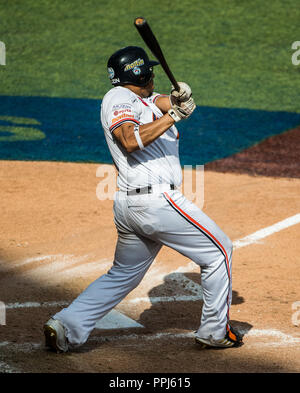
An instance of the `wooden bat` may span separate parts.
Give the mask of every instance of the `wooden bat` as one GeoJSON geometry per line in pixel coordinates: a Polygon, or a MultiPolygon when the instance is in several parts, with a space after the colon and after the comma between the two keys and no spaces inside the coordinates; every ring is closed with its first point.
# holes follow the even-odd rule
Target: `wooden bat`
{"type": "Polygon", "coordinates": [[[135,18],[134,24],[142,38],[148,47],[156,58],[160,63],[166,74],[173,85],[177,91],[181,90],[173,74],[170,69],[159,44],[157,40],[145,18],[141,17],[135,18]]]}

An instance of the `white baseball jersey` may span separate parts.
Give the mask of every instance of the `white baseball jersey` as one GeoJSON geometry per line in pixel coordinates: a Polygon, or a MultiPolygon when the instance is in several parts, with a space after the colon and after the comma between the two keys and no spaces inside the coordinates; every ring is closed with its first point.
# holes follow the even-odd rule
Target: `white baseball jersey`
{"type": "Polygon", "coordinates": [[[126,122],[141,125],[152,122],[163,115],[159,108],[155,104],[156,99],[161,95],[154,93],[151,97],[143,99],[130,90],[123,87],[119,86],[113,88],[104,96],[101,107],[101,121],[107,143],[114,162],[118,172],[118,177],[117,184],[120,190],[125,191],[145,187],[149,185],[165,183],[170,184],[174,184],[177,188],[182,183],[182,172],[179,159],[178,144],[179,146],[178,131],[176,127],[172,126],[162,135],[142,150],[138,150],[131,153],[127,152],[116,139],[113,135],[114,130],[122,124],[126,122]]]}

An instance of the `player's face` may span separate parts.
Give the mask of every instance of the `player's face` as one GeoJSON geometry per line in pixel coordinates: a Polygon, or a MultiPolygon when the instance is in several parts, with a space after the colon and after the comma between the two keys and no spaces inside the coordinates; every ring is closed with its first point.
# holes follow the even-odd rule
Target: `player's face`
{"type": "Polygon", "coordinates": [[[152,71],[152,76],[149,82],[146,86],[142,87],[128,84],[125,84],[124,87],[126,87],[142,98],[146,98],[152,95],[152,94],[154,90],[154,84],[153,80],[155,76],[153,72],[152,71]]]}
{"type": "Polygon", "coordinates": [[[152,73],[152,77],[148,84],[144,87],[141,90],[142,97],[146,98],[147,97],[151,96],[154,90],[154,82],[153,80],[155,76],[153,72],[152,73]]]}

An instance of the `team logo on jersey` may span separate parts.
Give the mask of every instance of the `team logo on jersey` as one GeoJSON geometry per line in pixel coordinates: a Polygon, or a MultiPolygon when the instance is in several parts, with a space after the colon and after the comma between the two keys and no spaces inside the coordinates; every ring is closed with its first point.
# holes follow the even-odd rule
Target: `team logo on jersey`
{"type": "Polygon", "coordinates": [[[109,79],[113,80],[112,79],[114,78],[115,74],[114,69],[112,67],[108,67],[107,71],[108,70],[109,79]]]}
{"type": "MultiPolygon", "coordinates": [[[[144,60],[140,58],[136,60],[132,63],[126,65],[124,69],[124,71],[128,71],[131,70],[136,69],[141,66],[144,65],[144,60]]],[[[134,71],[133,71],[134,73],[136,72],[134,71]]]]}
{"type": "Polygon", "coordinates": [[[114,116],[117,116],[118,114],[127,113],[132,113],[132,112],[131,108],[127,108],[129,109],[125,109],[117,110],[113,112],[114,116]]]}
{"type": "Polygon", "coordinates": [[[130,110],[132,109],[132,106],[128,104],[117,104],[113,106],[112,109],[113,110],[127,109],[130,110]]]}
{"type": "Polygon", "coordinates": [[[134,119],[134,115],[130,115],[125,113],[126,114],[122,114],[118,116],[117,117],[112,119],[112,124],[113,124],[122,119],[134,119]]]}

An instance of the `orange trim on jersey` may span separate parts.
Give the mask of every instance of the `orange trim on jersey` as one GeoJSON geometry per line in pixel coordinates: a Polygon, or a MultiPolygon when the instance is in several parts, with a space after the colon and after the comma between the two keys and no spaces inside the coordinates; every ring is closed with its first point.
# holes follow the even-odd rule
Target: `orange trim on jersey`
{"type": "Polygon", "coordinates": [[[109,130],[112,131],[116,128],[118,127],[123,123],[128,122],[132,122],[138,124],[140,124],[136,119],[132,118],[125,118],[115,123],[110,126],[109,130]]]}

